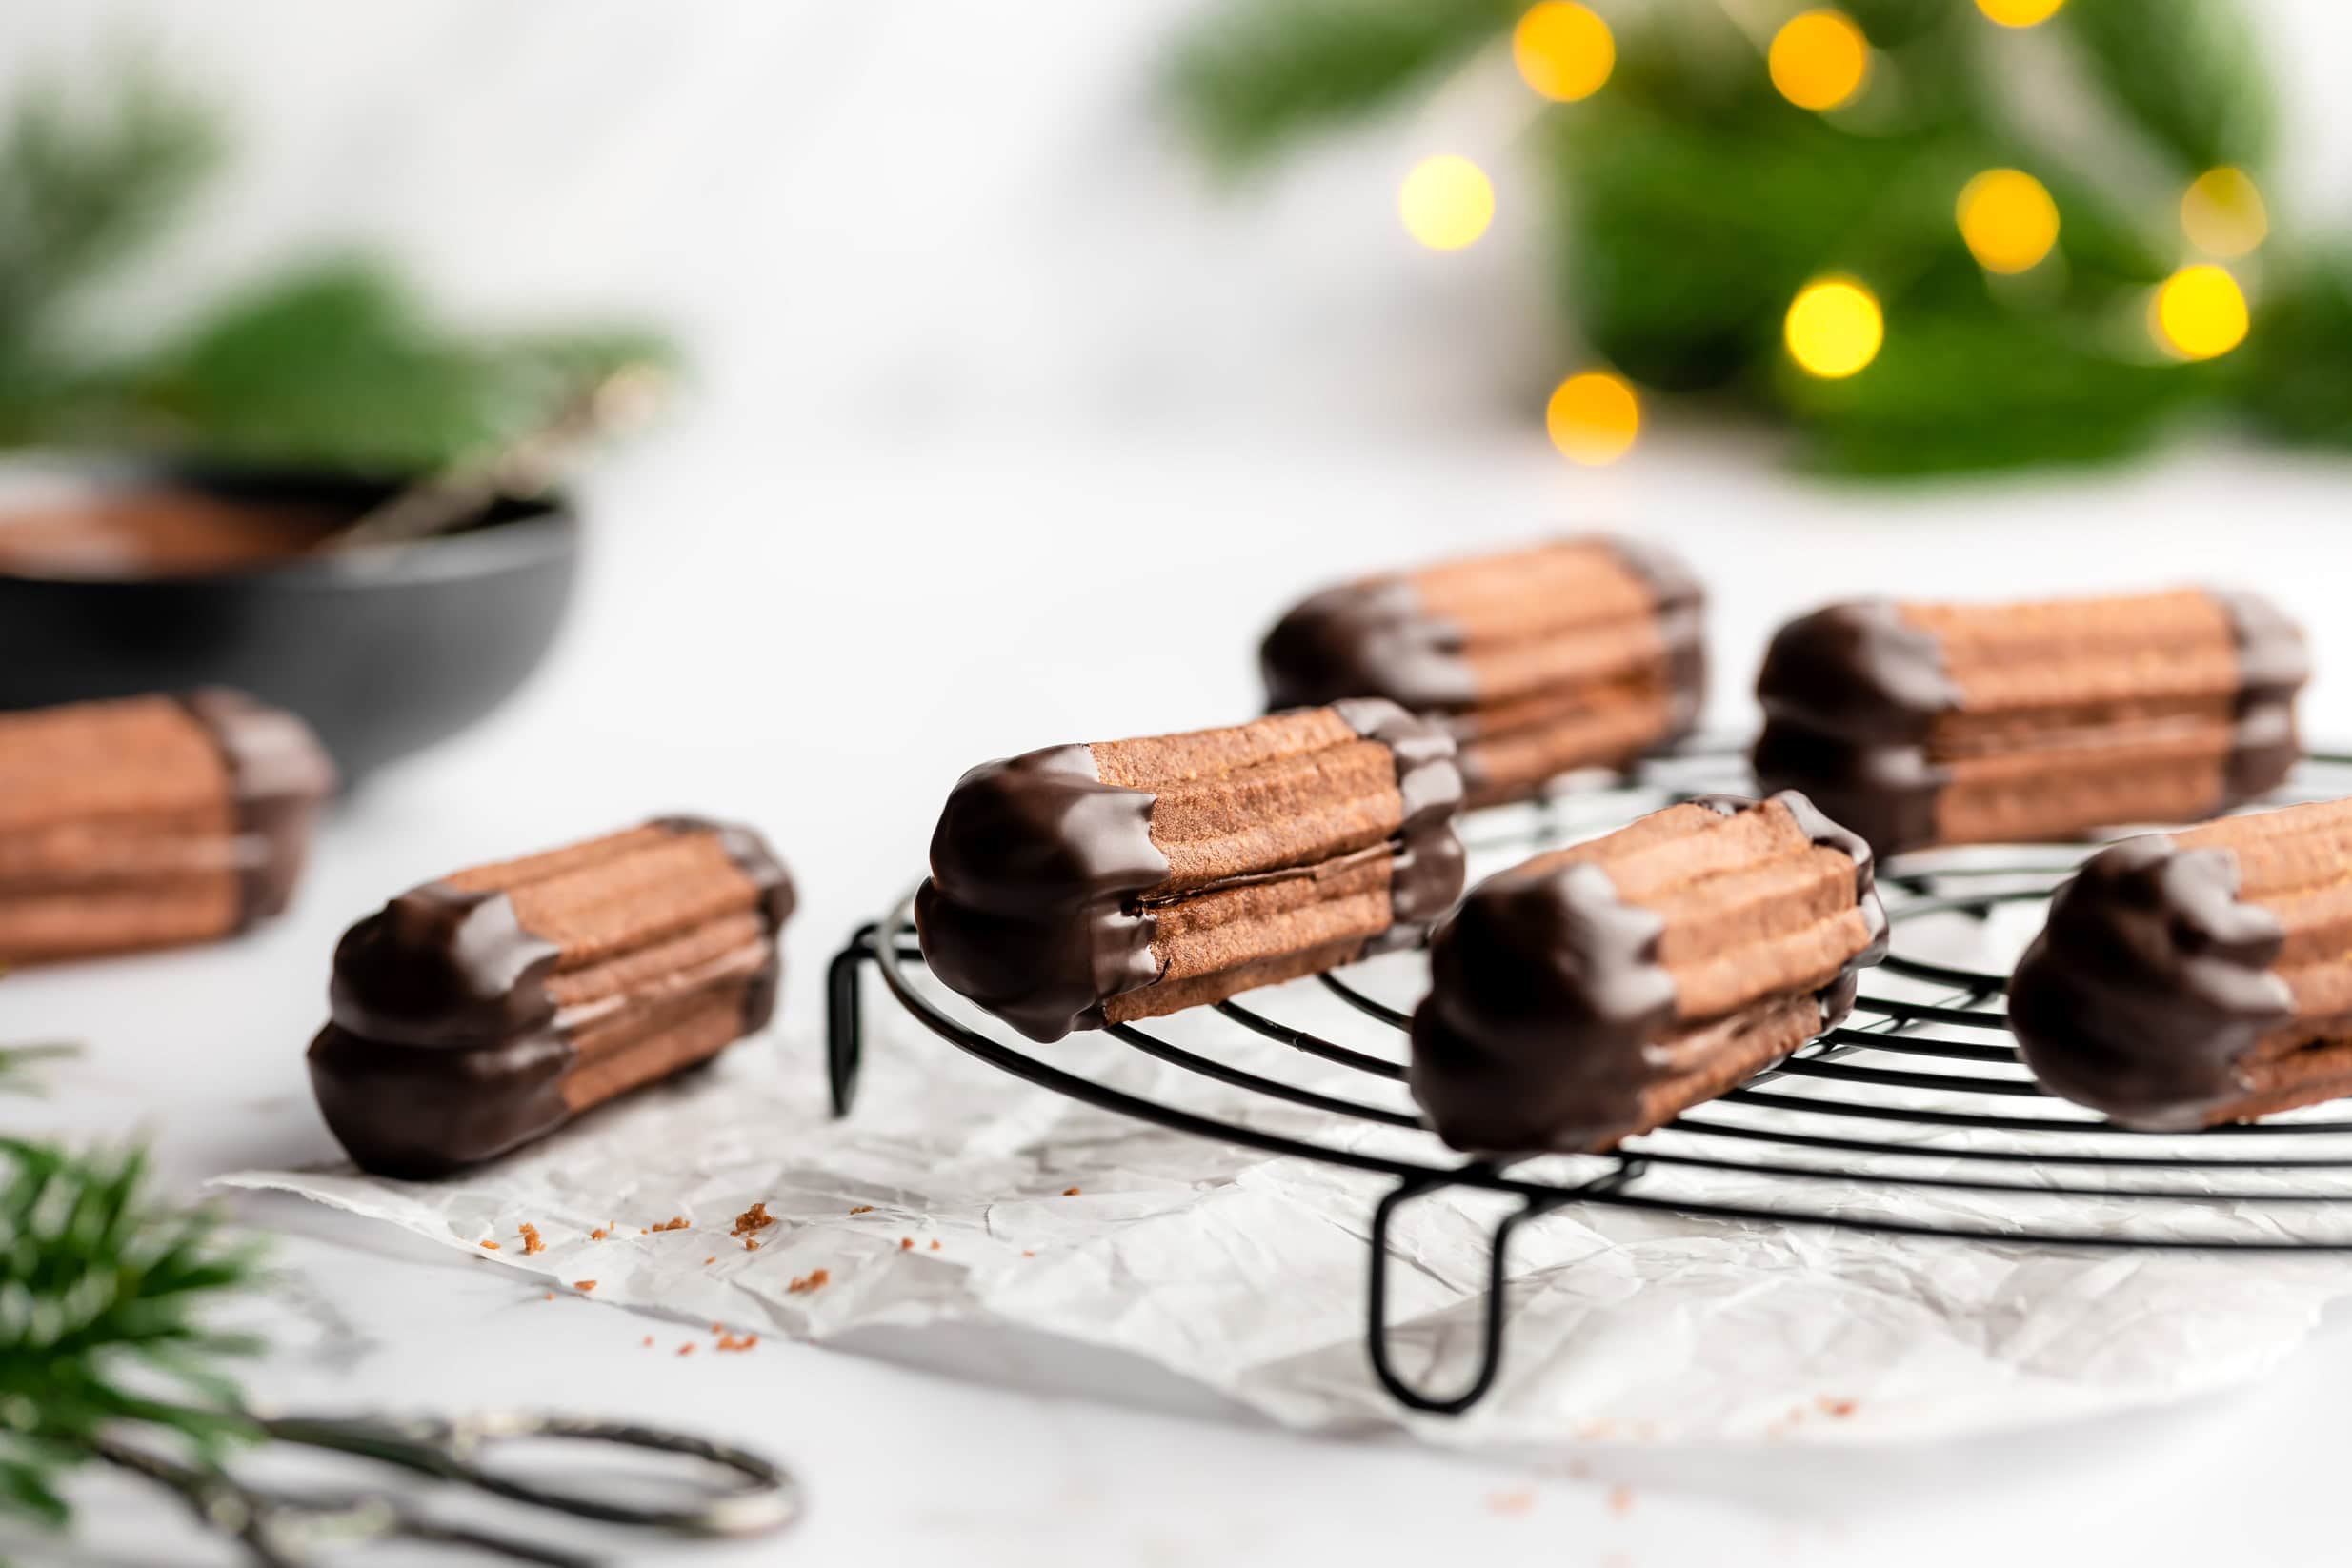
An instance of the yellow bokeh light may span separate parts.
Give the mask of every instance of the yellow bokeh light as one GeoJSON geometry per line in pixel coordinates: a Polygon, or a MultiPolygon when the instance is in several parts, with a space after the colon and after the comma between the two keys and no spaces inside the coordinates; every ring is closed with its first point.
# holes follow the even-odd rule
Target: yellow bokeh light
{"type": "Polygon", "coordinates": [[[1546,408],[1546,427],[1553,444],[1571,460],[1590,467],[1618,461],[1634,444],[1640,425],[1639,402],[1631,385],[1621,377],[1606,372],[1585,372],[1568,377],[1552,393],[1546,408]]]}
{"type": "Polygon", "coordinates": [[[1977,261],[1988,271],[2000,273],[2020,273],[2039,264],[2054,247],[2061,228],[2059,210],[2045,187],[2032,175],[2014,169],[1995,169],[1978,174],[1964,185],[1956,205],[1956,219],[1964,241],[1977,261]]]}
{"type": "Polygon", "coordinates": [[[2047,19],[2062,7],[2064,0],[1976,0],[1979,9],[1988,18],[2003,26],[2014,28],[2031,27],[2047,19]]]}
{"type": "Polygon", "coordinates": [[[1808,110],[1826,111],[1849,101],[1860,90],[1869,70],[1869,49],[1863,34],[1852,20],[1837,10],[1821,9],[1802,12],[1783,25],[1772,39],[1767,57],[1768,72],[1777,90],[1791,102],[1808,110]]]}
{"type": "Polygon", "coordinates": [[[1512,52],[1518,73],[1533,90],[1553,101],[1571,102],[1583,99],[1598,90],[1608,79],[1615,64],[1615,39],[1605,21],[1589,8],[1570,0],[1543,0],[1524,13],[1513,30],[1512,52]]]}
{"type": "Polygon", "coordinates": [[[1408,172],[1399,189],[1397,211],[1411,237],[1433,250],[1453,251],[1472,245],[1487,231],[1495,211],[1495,192],[1489,178],[1473,161],[1456,155],[1437,155],[1420,161],[1408,172]]]}
{"type": "Polygon", "coordinates": [[[2259,247],[2268,234],[2267,209],[2254,182],[2241,169],[2222,167],[2206,171],[2191,184],[2182,197],[2181,215],[2183,228],[2191,243],[2205,253],[2224,257],[2240,257],[2259,247]]]}
{"type": "Polygon", "coordinates": [[[2159,289],[2151,314],[2151,326],[2160,343],[2180,355],[2192,359],[2213,358],[2235,349],[2248,333],[2249,315],[2246,298],[2234,277],[2223,267],[2201,263],[2181,269],[2159,289]]]}
{"type": "Polygon", "coordinates": [[[1848,278],[1826,278],[1806,285],[1794,299],[1784,319],[1784,339],[1790,355],[1807,372],[1825,378],[1841,378],[1859,372],[1877,356],[1883,339],[1883,319],[1878,299],[1859,283],[1848,278]]]}

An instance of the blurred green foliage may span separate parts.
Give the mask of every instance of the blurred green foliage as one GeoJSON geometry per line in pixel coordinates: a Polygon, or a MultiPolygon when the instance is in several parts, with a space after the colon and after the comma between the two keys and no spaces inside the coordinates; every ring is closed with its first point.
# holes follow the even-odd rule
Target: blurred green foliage
{"type": "MultiPolygon", "coordinates": [[[[2047,24],[2020,32],[1995,27],[1970,0],[1843,0],[1874,51],[1869,82],[1853,103],[1823,114],[1796,107],[1773,88],[1764,58],[1772,28],[1806,7],[1702,0],[1588,0],[1612,26],[1618,56],[1608,83],[1584,102],[1543,106],[1505,188],[1533,193],[1549,214],[1556,300],[1576,349],[1562,366],[1598,357],[1651,392],[1707,396],[1796,427],[1811,463],[1839,472],[1897,474],[2115,458],[2145,448],[2194,414],[2226,415],[2281,439],[2352,446],[2352,254],[2279,224],[2260,252],[2232,266],[2254,308],[2248,341],[2221,358],[2184,364],[2161,352],[2146,327],[2151,291],[2192,255],[2181,231],[2180,197],[2198,173],[2226,164],[2263,179],[2278,135],[2273,96],[2249,23],[2234,0],[2069,0],[2047,24]],[[2048,188],[2062,219],[2056,251],[2023,275],[1997,278],[1975,263],[1954,219],[1959,191],[1978,171],[2022,168],[2048,188]],[[1805,283],[1831,273],[1859,278],[1882,302],[1887,334],[1878,358],[1850,379],[1825,381],[1799,372],[1782,347],[1782,318],[1805,283]],[[2017,70],[2028,51],[2046,70],[2017,70]]],[[[1177,50],[1170,83],[1175,104],[1220,167],[1262,166],[1310,132],[1410,101],[1484,47],[1504,48],[1528,0],[1235,0],[1177,50]]]]}
{"type": "Polygon", "coordinates": [[[384,258],[354,253],[308,260],[197,310],[180,326],[125,353],[88,347],[77,312],[90,289],[151,252],[221,165],[229,140],[216,111],[135,65],[93,90],[70,95],[58,83],[31,83],[0,114],[0,444],[130,445],[219,462],[314,466],[386,475],[439,467],[495,447],[540,423],[586,385],[633,361],[671,362],[670,349],[651,333],[625,330],[531,336],[457,332],[434,321],[396,269],[384,258]]]}

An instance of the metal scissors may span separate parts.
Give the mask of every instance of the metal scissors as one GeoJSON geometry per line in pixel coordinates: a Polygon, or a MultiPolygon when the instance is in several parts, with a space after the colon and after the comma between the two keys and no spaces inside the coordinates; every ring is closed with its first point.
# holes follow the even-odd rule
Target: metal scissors
{"type": "MultiPolygon", "coordinates": [[[[687,1434],[613,1421],[550,1414],[491,1412],[459,1418],[281,1417],[257,1419],[260,1431],[275,1441],[360,1457],[441,1482],[456,1484],[542,1511],[694,1537],[740,1538],[779,1530],[799,1515],[799,1486],[789,1471],[751,1452],[687,1434]],[[569,1439],[686,1456],[734,1473],[741,1484],[716,1494],[668,1504],[635,1506],[587,1493],[520,1481],[481,1462],[495,1444],[526,1439],[569,1439]]],[[[310,1568],[326,1549],[402,1539],[469,1548],[551,1568],[594,1568],[600,1558],[436,1518],[392,1491],[274,1491],[256,1488],[215,1469],[190,1466],[111,1439],[97,1445],[102,1458],[172,1490],[208,1528],[242,1543],[260,1568],[310,1568]]]]}

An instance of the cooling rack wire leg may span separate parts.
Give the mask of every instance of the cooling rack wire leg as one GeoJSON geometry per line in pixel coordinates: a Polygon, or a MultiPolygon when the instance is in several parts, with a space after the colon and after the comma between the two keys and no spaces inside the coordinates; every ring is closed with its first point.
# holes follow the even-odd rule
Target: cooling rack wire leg
{"type": "Polygon", "coordinates": [[[858,929],[828,966],[827,1069],[833,1114],[835,1118],[846,1117],[854,1102],[862,1059],[862,1004],[859,981],[863,965],[875,960],[879,926],[871,922],[858,929]]]}
{"type": "Polygon", "coordinates": [[[1559,1195],[1529,1198],[1497,1224],[1489,1248],[1487,1289],[1483,1304],[1483,1331],[1478,1362],[1471,1381],[1453,1396],[1433,1396],[1408,1384],[1392,1363],[1388,1336],[1387,1281],[1390,1227],[1397,1211],[1409,1201],[1452,1184],[1447,1177],[1405,1180],[1383,1196],[1375,1211],[1370,1237],[1371,1258],[1368,1293],[1368,1355],[1376,1376],[1392,1396],[1410,1408],[1437,1415],[1461,1415],[1485,1397],[1500,1372],[1508,1322],[1504,1291],[1510,1239],[1518,1226],[1575,1200],[1584,1193],[1620,1186],[1641,1175],[1641,1162],[1629,1158],[1591,1183],[1559,1195]]]}

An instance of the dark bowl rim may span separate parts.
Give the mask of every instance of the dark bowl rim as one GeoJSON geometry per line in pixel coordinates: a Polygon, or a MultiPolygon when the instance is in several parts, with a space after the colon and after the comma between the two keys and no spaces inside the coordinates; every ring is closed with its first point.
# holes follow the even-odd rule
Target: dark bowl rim
{"type": "MultiPolygon", "coordinates": [[[[537,496],[512,498],[500,504],[523,510],[457,533],[407,543],[289,556],[278,560],[164,576],[53,575],[0,570],[0,588],[17,584],[55,589],[164,591],[247,585],[305,587],[441,581],[483,576],[576,554],[580,524],[572,492],[559,486],[537,496]]],[[[414,476],[377,474],[287,465],[196,464],[129,452],[50,452],[22,455],[61,472],[81,469],[95,475],[163,480],[201,490],[260,485],[356,490],[396,487],[414,476]]]]}

